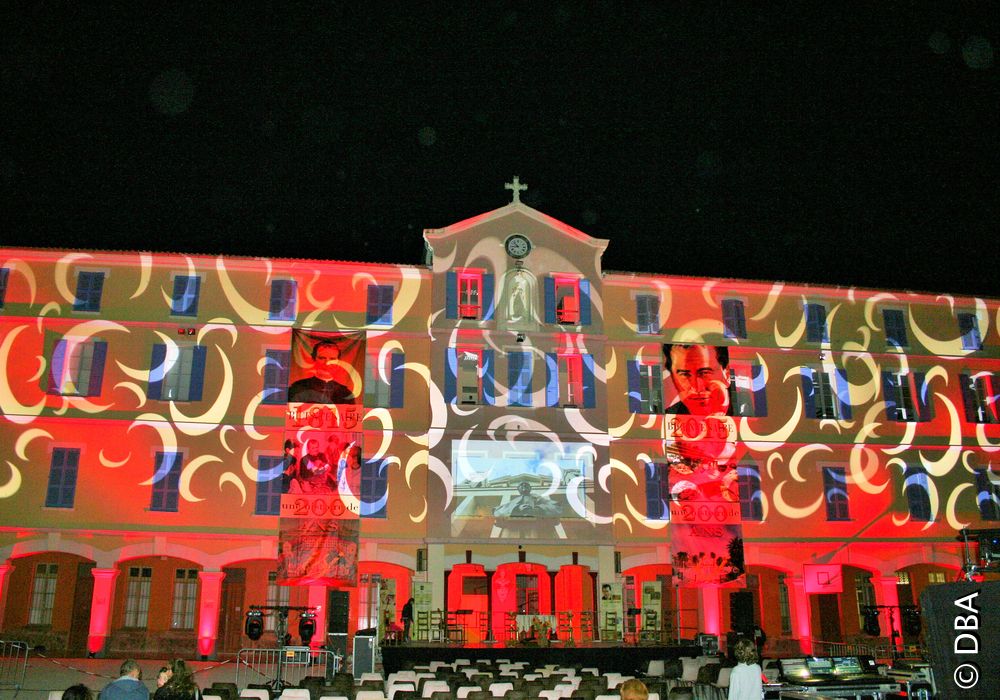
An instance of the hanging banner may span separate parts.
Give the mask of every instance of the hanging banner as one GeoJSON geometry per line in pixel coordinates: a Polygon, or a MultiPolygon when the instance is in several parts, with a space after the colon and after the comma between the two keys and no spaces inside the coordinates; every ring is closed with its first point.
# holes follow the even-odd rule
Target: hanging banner
{"type": "Polygon", "coordinates": [[[643,614],[641,620],[642,629],[658,630],[661,628],[662,606],[662,583],[658,580],[646,581],[642,583],[642,594],[641,598],[643,614]]]}
{"type": "Polygon", "coordinates": [[[599,610],[601,616],[600,629],[602,641],[609,632],[615,638],[621,638],[623,633],[624,610],[623,605],[622,584],[617,582],[602,583],[599,610]]]}
{"type": "Polygon", "coordinates": [[[356,586],[361,503],[360,492],[363,446],[360,424],[363,417],[359,397],[363,396],[362,378],[365,353],[364,334],[308,332],[294,329],[292,340],[292,365],[289,388],[289,406],[286,421],[279,530],[278,579],[285,585],[322,585],[339,588],[356,586]]]}
{"type": "Polygon", "coordinates": [[[694,587],[708,584],[741,587],[745,585],[745,574],[741,525],[671,525],[673,581],[677,587],[694,587]]]}

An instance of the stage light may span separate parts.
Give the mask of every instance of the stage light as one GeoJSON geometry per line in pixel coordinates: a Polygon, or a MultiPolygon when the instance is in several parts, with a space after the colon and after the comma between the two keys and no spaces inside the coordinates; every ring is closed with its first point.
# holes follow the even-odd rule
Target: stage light
{"type": "Polygon", "coordinates": [[[246,636],[253,641],[259,640],[263,634],[263,615],[262,611],[252,609],[246,614],[245,629],[246,636]]]}
{"type": "Polygon", "coordinates": [[[866,634],[877,637],[880,633],[879,614],[878,608],[874,606],[864,606],[862,612],[864,619],[864,623],[863,627],[866,634]]]}
{"type": "Polygon", "coordinates": [[[308,645],[314,635],[316,630],[315,613],[312,611],[305,611],[300,614],[298,628],[299,635],[303,645],[308,645]]]}

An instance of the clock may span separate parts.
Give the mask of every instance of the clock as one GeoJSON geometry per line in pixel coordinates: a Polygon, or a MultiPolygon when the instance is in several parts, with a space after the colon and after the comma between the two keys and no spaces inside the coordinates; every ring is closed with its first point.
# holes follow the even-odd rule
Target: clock
{"type": "Polygon", "coordinates": [[[505,242],[505,249],[508,255],[516,259],[522,259],[526,257],[531,250],[531,244],[527,238],[520,234],[515,234],[508,237],[505,242]]]}

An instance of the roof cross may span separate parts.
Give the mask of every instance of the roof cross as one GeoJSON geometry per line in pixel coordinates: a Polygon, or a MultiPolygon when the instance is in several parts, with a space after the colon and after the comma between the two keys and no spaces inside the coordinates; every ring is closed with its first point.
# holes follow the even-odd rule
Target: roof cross
{"type": "Polygon", "coordinates": [[[504,184],[505,189],[512,190],[513,196],[512,203],[520,203],[520,192],[526,191],[528,186],[519,182],[519,177],[515,175],[512,182],[506,183],[504,184]]]}

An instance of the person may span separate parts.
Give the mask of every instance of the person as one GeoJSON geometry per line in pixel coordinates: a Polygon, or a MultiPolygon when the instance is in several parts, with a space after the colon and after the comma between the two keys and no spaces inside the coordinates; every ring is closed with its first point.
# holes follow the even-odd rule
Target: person
{"type": "Polygon", "coordinates": [[[647,700],[649,693],[647,686],[639,679],[632,678],[622,683],[619,689],[619,693],[621,700],[647,700]]]}
{"type": "Polygon", "coordinates": [[[170,668],[167,666],[163,666],[159,669],[156,680],[157,688],[163,687],[169,679],[172,674],[170,668]]]}
{"type": "Polygon", "coordinates": [[[678,395],[677,401],[668,406],[665,412],[680,415],[697,415],[702,416],[723,414],[728,415],[731,409],[729,397],[730,377],[728,368],[729,360],[728,348],[724,346],[711,347],[703,344],[668,344],[663,345],[666,369],[670,376],[678,395]]]}
{"type": "Polygon", "coordinates": [[[313,347],[311,353],[313,362],[312,375],[293,382],[289,387],[288,402],[298,402],[332,404],[352,404],[357,402],[357,397],[351,389],[334,378],[334,368],[340,361],[340,348],[335,342],[328,340],[320,340],[313,347]]]}
{"type": "Polygon", "coordinates": [[[403,625],[403,640],[408,641],[410,637],[410,630],[413,619],[413,610],[414,600],[412,597],[407,600],[402,609],[401,618],[403,625]]]}
{"type": "Polygon", "coordinates": [[[531,495],[532,486],[528,481],[521,481],[517,488],[519,497],[496,507],[493,511],[494,517],[559,517],[561,513],[561,508],[547,497],[531,495]]]}
{"type": "Polygon", "coordinates": [[[93,700],[93,693],[88,686],[81,684],[76,684],[66,689],[62,695],[62,700],[93,700]]]}
{"type": "Polygon", "coordinates": [[[763,696],[762,670],[757,662],[758,658],[754,643],[751,639],[741,638],[735,645],[735,656],[737,663],[731,673],[728,694],[728,700],[760,700],[763,696]]]}
{"type": "Polygon", "coordinates": [[[308,494],[323,494],[331,492],[332,468],[326,457],[320,448],[320,442],[316,439],[309,439],[306,443],[307,453],[301,460],[299,481],[302,491],[308,494]]]}
{"type": "Polygon", "coordinates": [[[605,600],[609,601],[613,599],[612,588],[610,584],[602,584],[602,600],[605,600]]]}
{"type": "Polygon", "coordinates": [[[284,448],[282,482],[282,493],[301,493],[301,487],[298,463],[294,453],[296,443],[290,439],[286,439],[284,443],[284,448]]]}
{"type": "Polygon", "coordinates": [[[100,693],[99,700],[149,700],[149,691],[141,681],[141,670],[137,662],[133,659],[126,659],[121,664],[118,678],[107,685],[100,693]]]}
{"type": "Polygon", "coordinates": [[[158,688],[154,695],[154,700],[197,700],[200,696],[199,690],[194,680],[193,673],[183,659],[177,658],[169,663],[170,676],[164,685],[158,688]]]}

